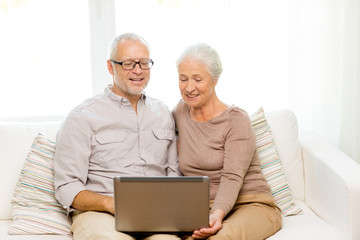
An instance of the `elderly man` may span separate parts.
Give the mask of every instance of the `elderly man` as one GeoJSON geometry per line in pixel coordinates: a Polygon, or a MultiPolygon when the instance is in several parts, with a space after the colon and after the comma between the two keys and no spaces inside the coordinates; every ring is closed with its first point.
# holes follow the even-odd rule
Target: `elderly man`
{"type": "MultiPolygon", "coordinates": [[[[150,79],[150,70],[154,62],[150,59],[149,48],[145,40],[136,34],[126,33],[115,38],[111,43],[107,63],[108,70],[113,78],[113,83],[106,87],[104,93],[89,99],[73,109],[69,114],[58,134],[56,150],[54,161],[55,180],[55,194],[60,203],[67,208],[73,219],[72,230],[74,239],[136,239],[132,236],[115,231],[113,188],[113,176],[179,176],[174,123],[171,113],[163,103],[142,93],[150,79]]],[[[180,239],[173,235],[157,234],[146,239],[180,239]]]]}

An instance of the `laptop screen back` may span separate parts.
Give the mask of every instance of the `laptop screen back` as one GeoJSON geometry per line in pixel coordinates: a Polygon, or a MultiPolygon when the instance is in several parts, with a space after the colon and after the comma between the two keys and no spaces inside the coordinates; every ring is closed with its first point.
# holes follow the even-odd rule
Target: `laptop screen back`
{"type": "Polygon", "coordinates": [[[209,177],[116,177],[114,180],[115,218],[116,230],[124,232],[191,232],[202,227],[207,227],[209,222],[209,177]]]}

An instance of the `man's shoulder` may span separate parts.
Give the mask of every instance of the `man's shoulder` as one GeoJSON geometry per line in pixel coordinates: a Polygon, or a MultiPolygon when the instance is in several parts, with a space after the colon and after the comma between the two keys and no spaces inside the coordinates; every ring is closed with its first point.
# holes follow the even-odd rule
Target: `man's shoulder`
{"type": "Polygon", "coordinates": [[[170,129],[174,129],[174,125],[175,123],[171,112],[168,107],[165,103],[158,99],[146,96],[145,109],[146,107],[145,113],[151,120],[149,121],[153,123],[153,127],[160,128],[170,129]]]}
{"type": "Polygon", "coordinates": [[[99,95],[94,96],[87,99],[82,102],[78,105],[72,109],[72,112],[78,112],[78,113],[88,110],[86,109],[91,109],[93,106],[102,101],[103,97],[103,94],[99,94],[99,95]]]}
{"type": "Polygon", "coordinates": [[[167,112],[171,112],[170,111],[167,105],[162,101],[158,99],[151,97],[147,95],[146,96],[146,105],[151,106],[151,107],[157,109],[157,110],[159,109],[167,112]]]}

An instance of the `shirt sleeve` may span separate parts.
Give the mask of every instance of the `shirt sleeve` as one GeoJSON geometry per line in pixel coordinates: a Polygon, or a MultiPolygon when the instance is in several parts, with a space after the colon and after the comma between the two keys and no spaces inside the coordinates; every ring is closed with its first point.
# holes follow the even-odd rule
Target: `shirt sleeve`
{"type": "Polygon", "coordinates": [[[182,176],[182,175],[179,169],[178,153],[177,144],[178,139],[177,136],[175,122],[173,112],[174,114],[173,110],[172,112],[169,112],[169,117],[172,127],[174,134],[174,136],[169,145],[167,154],[168,154],[167,158],[168,160],[167,165],[168,163],[167,172],[167,176],[182,176]]]}
{"type": "Polygon", "coordinates": [[[181,174],[179,168],[178,158],[177,151],[177,138],[175,135],[174,138],[171,142],[168,149],[168,161],[167,176],[181,176],[181,174]]]}
{"type": "Polygon", "coordinates": [[[65,208],[69,209],[72,204],[75,197],[79,192],[85,190],[85,186],[87,178],[89,163],[91,152],[91,132],[90,127],[84,117],[82,117],[79,111],[73,110],[69,115],[60,129],[57,137],[56,148],[54,159],[54,177],[55,195],[58,200],[65,208]]]}
{"type": "MultiPolygon", "coordinates": [[[[212,210],[219,209],[223,210],[226,216],[233,207],[243,184],[243,181],[251,163],[254,155],[255,147],[255,136],[250,123],[250,120],[247,114],[240,113],[240,117],[232,118],[229,122],[230,126],[225,140],[223,169],[221,175],[219,187],[213,203],[212,210]]],[[[233,112],[238,116],[238,112],[233,112]]]]}

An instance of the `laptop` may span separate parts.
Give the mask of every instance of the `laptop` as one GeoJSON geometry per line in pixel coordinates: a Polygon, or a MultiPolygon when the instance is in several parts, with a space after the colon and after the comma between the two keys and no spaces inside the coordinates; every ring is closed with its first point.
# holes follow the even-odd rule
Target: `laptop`
{"type": "Polygon", "coordinates": [[[135,233],[142,232],[152,233],[157,232],[169,233],[174,232],[191,232],[202,227],[208,227],[209,221],[209,178],[205,176],[203,177],[114,177],[115,221],[115,227],[117,231],[135,233]]]}

